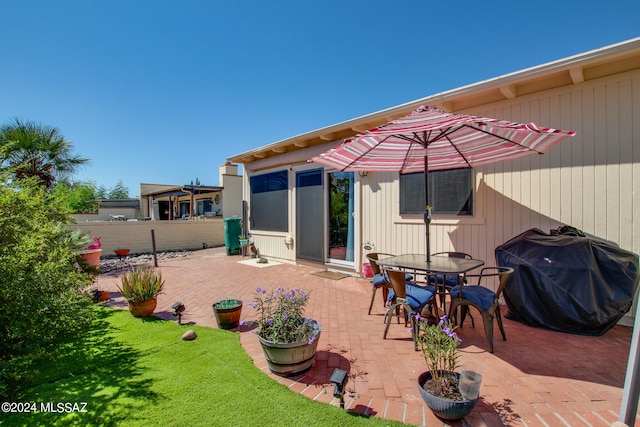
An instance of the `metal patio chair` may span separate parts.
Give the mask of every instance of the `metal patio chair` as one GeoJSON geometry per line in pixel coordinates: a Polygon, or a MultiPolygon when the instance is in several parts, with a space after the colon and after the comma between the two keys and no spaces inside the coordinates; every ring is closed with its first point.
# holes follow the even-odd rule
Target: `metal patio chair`
{"type": "Polygon", "coordinates": [[[483,320],[486,338],[489,344],[490,352],[494,353],[493,336],[493,319],[496,318],[499,327],[504,341],[506,341],[506,337],[500,311],[499,298],[514,269],[509,267],[484,267],[479,274],[470,274],[465,277],[467,281],[477,277],[477,285],[467,285],[462,281],[450,290],[451,302],[449,313],[457,322],[457,309],[460,308],[460,320],[459,325],[462,327],[467,313],[470,306],[476,308],[480,313],[483,320]],[[486,283],[490,277],[499,277],[499,283],[495,292],[481,284],[486,283]]]}

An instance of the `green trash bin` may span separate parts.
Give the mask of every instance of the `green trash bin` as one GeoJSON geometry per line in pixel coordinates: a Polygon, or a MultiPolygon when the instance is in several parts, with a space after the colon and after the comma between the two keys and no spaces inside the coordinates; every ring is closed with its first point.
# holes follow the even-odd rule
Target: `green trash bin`
{"type": "Polygon", "coordinates": [[[241,218],[232,217],[230,218],[224,218],[225,239],[225,243],[227,255],[236,255],[241,253],[241,249],[239,241],[239,237],[242,233],[241,218]]]}

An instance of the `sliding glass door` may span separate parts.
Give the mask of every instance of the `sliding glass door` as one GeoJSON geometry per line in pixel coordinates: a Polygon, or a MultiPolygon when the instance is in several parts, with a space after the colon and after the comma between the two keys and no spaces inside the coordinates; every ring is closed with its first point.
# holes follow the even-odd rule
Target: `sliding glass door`
{"type": "Polygon", "coordinates": [[[354,259],[354,235],[355,229],[354,222],[354,174],[351,172],[331,172],[327,174],[328,192],[328,248],[327,252],[328,256],[327,262],[339,264],[353,265],[354,259]]]}

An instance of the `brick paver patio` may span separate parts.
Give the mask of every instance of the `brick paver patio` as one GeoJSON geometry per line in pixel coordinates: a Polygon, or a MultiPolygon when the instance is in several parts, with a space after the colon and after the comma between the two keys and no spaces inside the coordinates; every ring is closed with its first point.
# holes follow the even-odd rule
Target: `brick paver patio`
{"type": "MultiPolygon", "coordinates": [[[[293,391],[319,401],[338,406],[329,379],[335,367],[349,372],[345,407],[349,410],[371,416],[402,421],[409,424],[435,426],[609,426],[618,419],[632,329],[618,325],[601,337],[578,336],[530,327],[505,318],[506,342],[502,341],[496,326],[495,354],[489,353],[481,321],[474,330],[469,321],[458,332],[462,339],[461,349],[463,365],[474,365],[483,375],[480,401],[472,414],[460,422],[446,422],[437,418],[423,403],[417,388],[417,376],[426,369],[421,353],[415,351],[409,334],[403,324],[392,323],[387,340],[382,339],[384,309],[379,295],[371,315],[367,315],[371,292],[369,280],[355,277],[333,280],[311,275],[320,268],[272,262],[261,268],[239,262],[251,262],[249,257],[227,256],[223,247],[193,252],[189,257],[162,261],[159,266],[166,281],[165,292],[160,295],[156,315],[175,320],[171,306],[175,301],[182,301],[186,307],[182,322],[217,328],[211,304],[218,300],[233,297],[244,301],[242,320],[255,320],[256,312],[246,305],[252,298],[256,288],[298,287],[312,291],[305,315],[320,321],[323,329],[314,366],[304,374],[293,378],[283,378],[269,372],[256,335],[250,330],[239,330],[241,344],[258,368],[293,391]]],[[[111,306],[125,308],[127,303],[117,294],[118,272],[112,272],[99,276],[99,286],[112,292],[111,306]]]]}

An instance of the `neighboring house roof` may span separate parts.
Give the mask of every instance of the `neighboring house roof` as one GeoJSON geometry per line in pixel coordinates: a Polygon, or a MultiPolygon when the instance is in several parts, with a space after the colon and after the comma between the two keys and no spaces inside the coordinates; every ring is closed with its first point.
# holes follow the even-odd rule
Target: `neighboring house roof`
{"type": "Polygon", "coordinates": [[[139,208],[140,200],[136,198],[131,198],[127,199],[98,199],[97,201],[101,207],[106,208],[139,208]]]}
{"type": "Polygon", "coordinates": [[[392,120],[406,115],[421,105],[427,105],[449,111],[457,111],[560,87],[600,78],[640,68],[640,37],[552,62],[436,94],[397,106],[289,138],[242,153],[229,157],[228,161],[244,164],[258,160],[350,137],[358,133],[384,124],[392,120]]]}
{"type": "Polygon", "coordinates": [[[199,194],[215,192],[221,191],[223,187],[216,186],[190,185],[186,185],[184,186],[178,186],[166,188],[159,190],[142,194],[146,197],[150,196],[159,197],[178,196],[192,194],[196,195],[199,194]]]}

